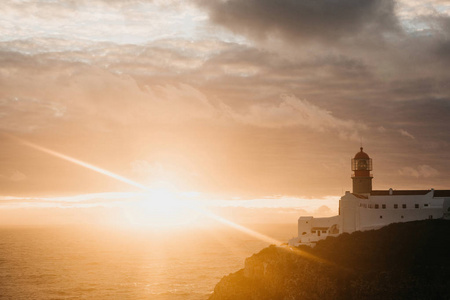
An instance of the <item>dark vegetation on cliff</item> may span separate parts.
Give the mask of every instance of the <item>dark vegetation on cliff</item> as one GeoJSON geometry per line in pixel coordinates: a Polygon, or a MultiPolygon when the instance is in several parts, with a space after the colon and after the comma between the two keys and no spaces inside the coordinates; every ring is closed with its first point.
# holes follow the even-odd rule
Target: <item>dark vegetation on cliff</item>
{"type": "Polygon", "coordinates": [[[386,299],[450,299],[450,221],[440,220],[427,220],[414,222],[393,224],[378,230],[346,234],[320,241],[315,248],[303,246],[296,248],[271,246],[246,259],[244,269],[224,277],[216,286],[210,300],[229,299],[386,299]],[[309,255],[316,257],[310,259],[309,255]]]}

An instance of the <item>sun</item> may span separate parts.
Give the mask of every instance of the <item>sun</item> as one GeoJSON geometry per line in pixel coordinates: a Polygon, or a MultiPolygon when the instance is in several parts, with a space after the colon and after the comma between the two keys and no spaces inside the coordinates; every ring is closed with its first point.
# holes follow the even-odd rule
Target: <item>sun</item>
{"type": "Polygon", "coordinates": [[[179,192],[173,185],[167,184],[158,184],[142,194],[134,201],[127,203],[125,210],[127,222],[133,227],[162,228],[177,227],[194,224],[198,220],[201,213],[201,206],[200,201],[190,196],[191,194],[179,192]]]}

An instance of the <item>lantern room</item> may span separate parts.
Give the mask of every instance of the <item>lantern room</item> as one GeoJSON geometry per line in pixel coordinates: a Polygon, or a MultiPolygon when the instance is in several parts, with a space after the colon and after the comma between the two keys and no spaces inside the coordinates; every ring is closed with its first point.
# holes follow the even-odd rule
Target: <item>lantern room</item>
{"type": "Polygon", "coordinates": [[[367,153],[363,152],[363,148],[361,146],[360,151],[355,156],[352,160],[352,171],[356,172],[355,173],[354,176],[370,176],[370,171],[372,171],[372,160],[368,155],[367,153]]]}
{"type": "Polygon", "coordinates": [[[351,161],[351,166],[354,173],[352,176],[353,184],[353,193],[362,194],[366,194],[372,192],[372,174],[369,172],[372,171],[372,160],[367,153],[363,152],[363,148],[361,146],[360,150],[351,161]]]}

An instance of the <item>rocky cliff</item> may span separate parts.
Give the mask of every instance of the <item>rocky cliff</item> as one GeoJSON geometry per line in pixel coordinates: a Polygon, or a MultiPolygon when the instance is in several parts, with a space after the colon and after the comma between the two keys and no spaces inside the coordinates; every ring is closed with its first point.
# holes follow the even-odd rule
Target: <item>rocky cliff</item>
{"type": "Polygon", "coordinates": [[[228,299],[238,300],[243,299],[450,299],[450,221],[440,220],[428,220],[416,222],[393,224],[376,231],[357,232],[352,234],[345,234],[319,242],[315,248],[304,247],[271,246],[246,259],[244,268],[223,278],[216,286],[209,300],[228,299]]]}

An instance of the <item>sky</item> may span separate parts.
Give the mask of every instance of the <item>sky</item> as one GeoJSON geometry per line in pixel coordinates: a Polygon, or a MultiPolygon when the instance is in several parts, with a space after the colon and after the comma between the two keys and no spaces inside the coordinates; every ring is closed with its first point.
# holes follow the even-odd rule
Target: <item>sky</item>
{"type": "Polygon", "coordinates": [[[328,203],[351,188],[350,159],[363,147],[373,160],[374,189],[450,189],[450,124],[450,0],[319,0],[186,0],[5,0],[0,8],[0,198],[4,215],[14,211],[39,216],[40,209],[60,209],[60,203],[78,210],[91,207],[90,213],[106,202],[140,197],[140,188],[48,153],[52,151],[108,171],[150,188],[174,190],[181,195],[191,195],[220,207],[244,207],[260,213],[270,208],[284,209],[295,208],[293,216],[301,212],[336,212],[336,207],[328,203]]]}

